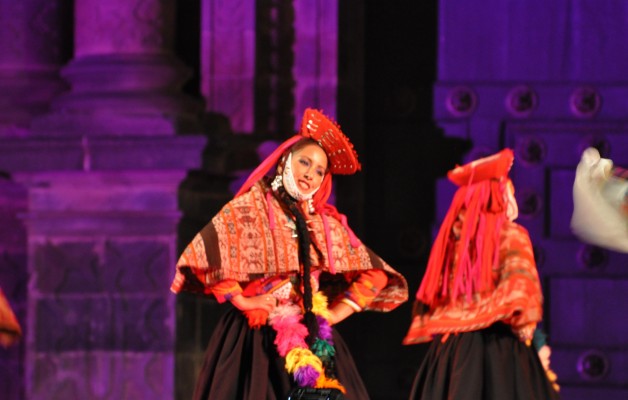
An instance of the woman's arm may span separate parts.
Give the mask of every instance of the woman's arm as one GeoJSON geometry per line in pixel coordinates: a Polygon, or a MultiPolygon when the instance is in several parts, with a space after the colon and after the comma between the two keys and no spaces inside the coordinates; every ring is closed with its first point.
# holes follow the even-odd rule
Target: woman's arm
{"type": "Polygon", "coordinates": [[[277,304],[277,299],[273,296],[269,294],[264,294],[250,297],[246,297],[241,294],[239,294],[230,299],[230,302],[237,308],[242,311],[248,311],[257,309],[267,311],[265,312],[270,312],[274,309],[277,304]]]}
{"type": "Polygon", "coordinates": [[[338,323],[345,319],[355,312],[359,312],[369,305],[386,285],[389,280],[384,270],[374,269],[359,273],[339,301],[335,302],[330,309],[330,324],[333,325],[338,323]]]}
{"type": "Polygon", "coordinates": [[[265,294],[253,296],[245,296],[242,288],[238,282],[234,280],[229,279],[221,281],[213,286],[211,289],[213,294],[220,304],[226,301],[229,301],[237,308],[242,311],[246,311],[256,309],[260,309],[269,312],[276,306],[276,298],[269,294],[265,294]]]}

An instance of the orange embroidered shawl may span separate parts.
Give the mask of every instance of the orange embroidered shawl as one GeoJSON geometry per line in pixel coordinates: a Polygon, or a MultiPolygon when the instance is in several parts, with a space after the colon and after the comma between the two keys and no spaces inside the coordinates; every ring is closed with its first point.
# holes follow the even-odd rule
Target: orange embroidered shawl
{"type": "MultiPolygon", "coordinates": [[[[211,286],[225,279],[232,279],[244,283],[263,277],[299,273],[298,248],[294,222],[283,210],[274,195],[270,197],[270,204],[266,200],[266,186],[259,182],[247,192],[233,199],[196,235],[183,252],[177,264],[177,272],[171,287],[172,292],[189,291],[211,295],[211,286]],[[275,229],[270,229],[268,206],[275,219],[275,229]]],[[[368,248],[361,243],[355,248],[350,244],[349,234],[339,221],[332,217],[328,218],[336,274],[354,271],[364,271],[376,268],[385,270],[389,278],[387,285],[366,309],[381,311],[389,311],[406,301],[408,294],[407,283],[404,277],[368,248]]],[[[315,243],[320,252],[311,249],[312,266],[329,272],[326,240],[322,218],[317,214],[306,216],[315,243]]]]}
{"type": "Polygon", "coordinates": [[[422,313],[416,313],[403,343],[412,344],[431,341],[433,335],[474,331],[485,328],[498,321],[508,324],[519,337],[526,340],[531,338],[537,323],[542,320],[542,292],[529,236],[525,228],[513,222],[505,222],[500,235],[499,260],[497,267],[493,269],[493,279],[495,286],[493,290],[473,294],[470,303],[464,295],[455,299],[445,298],[430,309],[422,313]]]}

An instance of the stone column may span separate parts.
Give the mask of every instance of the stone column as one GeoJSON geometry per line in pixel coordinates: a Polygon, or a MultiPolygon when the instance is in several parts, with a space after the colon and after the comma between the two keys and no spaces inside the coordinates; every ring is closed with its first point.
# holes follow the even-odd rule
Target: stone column
{"type": "Polygon", "coordinates": [[[255,58],[256,52],[256,0],[202,0],[201,33],[201,92],[205,100],[208,111],[225,115],[229,120],[234,131],[251,134],[254,129],[255,58]]]}
{"type": "MultiPolygon", "coordinates": [[[[21,140],[29,136],[29,125],[32,118],[47,112],[51,99],[67,88],[59,74],[59,68],[71,55],[71,2],[67,0],[0,0],[0,145],[6,141],[21,140]]],[[[19,216],[27,212],[27,191],[13,180],[7,170],[0,167],[0,284],[25,334],[27,317],[27,233],[19,216]]],[[[0,348],[0,397],[9,400],[23,399],[25,395],[25,363],[26,341],[22,340],[8,349],[0,348]]]]}
{"type": "Polygon", "coordinates": [[[176,0],[75,0],[75,57],[62,71],[62,75],[71,84],[71,90],[53,102],[51,115],[33,121],[33,132],[37,135],[170,135],[182,132],[194,132],[199,130],[199,113],[202,108],[200,103],[181,92],[181,87],[190,76],[190,70],[175,57],[172,51],[176,0]]]}
{"type": "Polygon", "coordinates": [[[0,0],[0,80],[0,137],[23,137],[27,135],[30,121],[33,117],[47,112],[51,99],[66,88],[58,73],[60,67],[70,55],[67,50],[71,48],[69,41],[71,32],[69,23],[71,14],[70,0],[0,0]]]}
{"type": "MultiPolygon", "coordinates": [[[[26,204],[12,204],[26,229],[28,284],[22,283],[26,290],[25,335],[23,342],[25,357],[25,397],[20,397],[19,386],[11,400],[64,398],[103,399],[174,398],[175,318],[175,297],[168,289],[173,276],[179,219],[178,192],[187,170],[198,168],[205,138],[197,134],[177,137],[125,137],[41,138],[6,140],[0,144],[0,171],[9,171],[14,182],[10,190],[27,190],[26,204]]],[[[14,263],[12,258],[2,259],[2,266],[8,270],[14,263]]],[[[12,244],[4,235],[0,235],[4,248],[12,244]]],[[[22,231],[13,231],[11,237],[19,236],[22,231]]]]}
{"type": "Polygon", "coordinates": [[[294,52],[295,58],[293,70],[294,78],[296,83],[294,91],[296,116],[295,123],[299,124],[302,110],[308,107],[316,107],[324,110],[327,115],[336,116],[338,79],[338,2],[334,0],[316,0],[307,2],[294,2],[295,12],[295,37],[294,52]]]}
{"type": "MultiPolygon", "coordinates": [[[[24,333],[26,320],[27,293],[26,288],[27,284],[26,251],[27,245],[25,229],[18,216],[26,212],[26,191],[20,186],[13,182],[6,176],[0,176],[0,286],[6,297],[24,333]]],[[[0,347],[0,392],[3,399],[12,400],[23,399],[25,387],[24,382],[25,364],[24,360],[25,348],[25,341],[22,339],[7,349],[0,347]]]]}
{"type": "MultiPolygon", "coordinates": [[[[175,297],[168,290],[176,257],[177,226],[180,216],[177,211],[177,189],[185,174],[183,165],[177,170],[155,170],[151,169],[121,172],[108,170],[88,173],[73,171],[26,173],[17,174],[15,178],[29,189],[29,211],[25,218],[28,234],[29,295],[26,352],[26,394],[28,399],[174,399],[174,347],[175,297]]],[[[189,151],[177,153],[192,160],[196,157],[189,151]]]]}
{"type": "Polygon", "coordinates": [[[172,53],[175,0],[75,0],[75,35],[74,58],[61,72],[71,89],[52,100],[50,113],[33,118],[30,131],[23,137],[8,137],[0,142],[0,171],[23,191],[25,206],[20,216],[25,235],[28,278],[26,294],[24,394],[27,399],[170,399],[174,398],[175,318],[175,296],[169,292],[177,255],[176,246],[179,221],[179,188],[188,170],[199,168],[206,138],[200,135],[178,135],[198,132],[200,104],[180,91],[190,72],[172,53]]]}
{"type": "Polygon", "coordinates": [[[338,79],[338,5],[336,0],[323,0],[284,2],[273,0],[202,0],[201,35],[201,92],[205,100],[207,111],[219,113],[228,117],[234,132],[248,134],[269,134],[281,138],[290,133],[300,122],[301,113],[308,105],[322,108],[330,115],[336,115],[338,79]]]}

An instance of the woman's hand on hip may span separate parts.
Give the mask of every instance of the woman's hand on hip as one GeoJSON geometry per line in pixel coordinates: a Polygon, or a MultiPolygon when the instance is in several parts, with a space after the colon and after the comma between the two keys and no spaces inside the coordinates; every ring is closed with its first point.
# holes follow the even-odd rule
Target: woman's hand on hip
{"type": "Polygon", "coordinates": [[[270,312],[276,307],[277,303],[277,299],[273,296],[269,294],[265,294],[257,296],[246,297],[240,294],[231,298],[231,303],[240,310],[244,311],[256,309],[261,309],[270,312]]]}

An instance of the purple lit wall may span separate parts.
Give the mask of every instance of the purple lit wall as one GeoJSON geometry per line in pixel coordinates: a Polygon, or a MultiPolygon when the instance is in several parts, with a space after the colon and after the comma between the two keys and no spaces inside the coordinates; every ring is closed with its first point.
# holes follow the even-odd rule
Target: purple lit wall
{"type": "MultiPolygon", "coordinates": [[[[516,158],[512,173],[520,209],[520,221],[530,231],[546,297],[545,326],[552,349],[552,365],[559,377],[563,398],[573,400],[597,398],[628,399],[628,320],[623,317],[628,291],[627,256],[585,245],[575,239],[569,229],[572,206],[571,193],[575,169],[582,151],[592,145],[620,165],[628,165],[628,131],[626,127],[628,84],[625,72],[628,67],[625,20],[628,15],[628,4],[611,1],[533,1],[521,2],[485,1],[479,2],[441,1],[439,10],[438,77],[435,87],[434,118],[447,136],[469,140],[472,144],[468,159],[487,154],[507,145],[515,150],[516,158]]],[[[441,181],[438,192],[439,216],[443,215],[452,187],[441,181]]]]}
{"type": "MultiPolygon", "coordinates": [[[[2,24],[0,131],[1,206],[3,227],[0,245],[0,278],[25,333],[19,345],[2,351],[0,390],[7,399],[59,399],[63,398],[156,399],[188,398],[196,375],[185,372],[197,369],[212,321],[218,312],[194,326],[194,313],[187,313],[185,297],[179,303],[181,311],[177,316],[177,298],[168,291],[178,253],[177,238],[183,240],[198,223],[205,223],[229,197],[228,186],[235,172],[250,167],[251,157],[261,139],[292,134],[305,104],[336,113],[337,9],[335,2],[320,0],[303,4],[245,1],[177,2],[173,0],[74,0],[28,0],[22,2],[0,1],[2,24]],[[176,53],[185,47],[175,33],[192,31],[196,36],[199,65],[186,65],[176,53]],[[182,90],[194,73],[200,86],[194,90],[182,90]],[[190,15],[190,9],[196,10],[201,17],[190,15]],[[186,25],[198,23],[194,30],[186,25]]],[[[190,303],[213,307],[195,298],[190,303]]]]}
{"type": "MultiPolygon", "coordinates": [[[[417,289],[429,248],[431,232],[449,203],[452,187],[439,178],[455,164],[510,145],[518,157],[513,172],[523,223],[532,233],[546,297],[546,328],[565,399],[628,399],[628,326],[622,312],[628,301],[627,257],[581,244],[568,232],[573,174],[581,149],[593,144],[619,164],[628,166],[626,21],[628,6],[616,0],[500,1],[397,1],[145,0],[0,0],[0,282],[26,333],[19,345],[0,351],[0,396],[4,399],[189,399],[210,333],[223,308],[195,296],[175,296],[168,291],[180,247],[229,199],[234,181],[258,162],[258,144],[291,136],[305,106],[316,106],[337,118],[358,149],[365,170],[354,177],[337,179],[337,203],[361,238],[408,278],[412,291],[417,289]]],[[[338,327],[350,346],[373,399],[405,399],[425,347],[400,345],[411,315],[409,303],[387,315],[363,313],[338,327]]]]}
{"type": "Polygon", "coordinates": [[[175,337],[175,299],[167,290],[176,256],[177,225],[180,219],[177,192],[187,170],[199,167],[205,136],[180,134],[199,132],[201,103],[180,91],[191,72],[173,53],[175,2],[150,0],[100,2],[91,0],[57,1],[32,0],[20,2],[3,1],[3,75],[8,84],[3,89],[0,169],[3,173],[3,189],[2,284],[12,301],[25,334],[19,346],[6,351],[2,361],[2,398],[21,399],[102,398],[172,398],[174,393],[175,337]],[[59,73],[68,89],[61,93],[60,86],[59,73]],[[63,48],[73,48],[72,54],[64,54],[63,48]],[[67,30],[73,25],[74,41],[67,30]]]}

